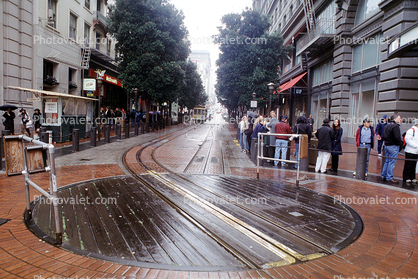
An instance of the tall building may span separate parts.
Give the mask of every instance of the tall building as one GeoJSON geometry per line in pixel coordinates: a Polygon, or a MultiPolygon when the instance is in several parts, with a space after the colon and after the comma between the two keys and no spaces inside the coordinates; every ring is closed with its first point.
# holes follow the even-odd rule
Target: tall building
{"type": "Polygon", "coordinates": [[[199,75],[200,74],[204,88],[205,88],[206,93],[209,97],[210,98],[212,94],[213,86],[211,85],[212,81],[211,74],[211,69],[210,52],[208,51],[202,50],[204,51],[199,51],[193,50],[190,55],[189,58],[192,62],[196,64],[199,75]]]}
{"type": "MultiPolygon", "coordinates": [[[[281,0],[254,0],[253,8],[268,16],[272,23],[270,31],[282,34],[285,44],[293,46],[293,50],[286,58],[281,66],[280,99],[279,103],[281,112],[291,114],[294,124],[296,116],[312,114],[315,121],[314,129],[321,125],[324,118],[340,118],[343,123],[345,140],[353,143],[356,130],[364,118],[368,117],[376,122],[385,114],[400,113],[403,118],[418,118],[418,95],[416,89],[418,85],[418,1],[400,0],[295,0],[291,1],[281,0]]],[[[407,129],[411,125],[403,125],[402,129],[407,129]]]]}
{"type": "Polygon", "coordinates": [[[2,64],[0,75],[3,79],[3,86],[0,90],[0,98],[3,102],[26,108],[31,116],[35,107],[44,108],[46,102],[58,102],[58,106],[63,109],[54,114],[50,115],[43,111],[44,117],[52,117],[55,121],[52,125],[57,126],[57,119],[64,115],[84,115],[91,119],[98,114],[99,102],[93,102],[94,107],[85,107],[77,96],[84,96],[98,99],[100,94],[100,105],[104,106],[125,108],[127,104],[127,97],[121,83],[117,78],[119,73],[115,61],[115,40],[106,34],[106,26],[107,0],[60,1],[56,0],[23,0],[21,1],[3,1],[0,10],[0,21],[5,31],[2,35],[0,43],[4,54],[1,58],[2,64]],[[8,88],[10,86],[68,94],[69,98],[62,98],[42,99],[42,101],[33,101],[34,97],[29,91],[24,91],[8,88]],[[96,80],[98,71],[105,71],[103,77],[103,86],[96,86],[96,90],[86,91],[83,87],[83,81],[87,79],[96,80]]]}

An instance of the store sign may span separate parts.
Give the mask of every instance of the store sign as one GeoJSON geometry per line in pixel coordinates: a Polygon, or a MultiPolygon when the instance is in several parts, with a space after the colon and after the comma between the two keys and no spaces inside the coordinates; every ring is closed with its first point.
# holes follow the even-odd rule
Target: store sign
{"type": "Polygon", "coordinates": [[[94,92],[92,91],[88,91],[86,94],[87,97],[94,97],[94,92]]]}
{"type": "Polygon", "coordinates": [[[41,101],[41,99],[39,98],[27,98],[27,101],[30,102],[34,102],[41,101]]]}
{"type": "Polygon", "coordinates": [[[58,113],[58,103],[56,102],[45,102],[45,113],[58,113]]]}
{"type": "Polygon", "coordinates": [[[252,108],[256,108],[257,106],[257,101],[251,101],[251,106],[252,108]]]}
{"type": "Polygon", "coordinates": [[[96,80],[94,79],[89,78],[85,78],[83,81],[83,90],[88,91],[96,91],[96,80]]]}

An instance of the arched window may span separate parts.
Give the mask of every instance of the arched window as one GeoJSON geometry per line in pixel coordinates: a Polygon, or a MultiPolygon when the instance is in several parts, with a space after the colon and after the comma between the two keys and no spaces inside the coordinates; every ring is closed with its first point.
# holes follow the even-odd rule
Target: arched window
{"type": "Polygon", "coordinates": [[[378,4],[382,1],[380,0],[360,0],[358,5],[356,17],[355,21],[355,25],[357,25],[363,22],[372,16],[376,14],[379,10],[378,4]]]}

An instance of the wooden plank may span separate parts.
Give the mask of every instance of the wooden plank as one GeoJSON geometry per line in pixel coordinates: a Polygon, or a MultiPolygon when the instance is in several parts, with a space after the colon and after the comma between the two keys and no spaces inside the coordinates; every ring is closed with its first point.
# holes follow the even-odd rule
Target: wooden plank
{"type": "Polygon", "coordinates": [[[14,136],[10,137],[6,136],[3,138],[5,157],[5,162],[6,172],[7,176],[20,174],[24,170],[23,149],[23,145],[22,140],[14,136]]]}
{"type": "Polygon", "coordinates": [[[26,154],[27,164],[29,173],[33,173],[46,171],[45,170],[45,153],[42,147],[40,146],[37,148],[27,148],[26,154]]]}
{"type": "Polygon", "coordinates": [[[81,249],[80,239],[79,232],[79,227],[77,223],[77,216],[74,210],[73,204],[72,200],[73,198],[71,194],[71,190],[70,188],[63,191],[58,192],[58,198],[60,198],[64,201],[62,202],[63,214],[63,242],[69,244],[69,245],[78,249],[81,249]]]}

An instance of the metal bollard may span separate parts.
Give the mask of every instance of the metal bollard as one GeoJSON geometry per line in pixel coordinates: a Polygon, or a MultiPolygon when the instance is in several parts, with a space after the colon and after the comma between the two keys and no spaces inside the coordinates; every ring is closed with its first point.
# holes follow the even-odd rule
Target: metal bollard
{"type": "Polygon", "coordinates": [[[46,132],[41,132],[40,141],[45,142],[43,143],[48,143],[49,139],[49,133],[45,131],[46,132]]]}
{"type": "Polygon", "coordinates": [[[95,147],[97,146],[96,137],[96,132],[97,128],[95,127],[91,127],[90,140],[90,145],[91,147],[95,147]]]}
{"type": "Polygon", "coordinates": [[[116,141],[121,141],[121,126],[118,122],[116,125],[116,141]]]}
{"type": "Polygon", "coordinates": [[[366,167],[367,161],[367,150],[369,150],[365,147],[359,147],[357,153],[356,173],[356,179],[360,179],[364,180],[365,178],[366,167]]]}
{"type": "Polygon", "coordinates": [[[4,170],[3,163],[3,159],[4,155],[2,154],[4,154],[3,147],[3,137],[0,137],[0,170],[4,170]]]}
{"type": "Polygon", "coordinates": [[[129,138],[130,134],[130,126],[128,121],[125,126],[125,139],[129,138]]]}
{"type": "Polygon", "coordinates": [[[257,164],[257,148],[258,143],[256,138],[251,138],[251,145],[250,149],[251,161],[255,164],[257,164]]]}
{"type": "Polygon", "coordinates": [[[151,132],[154,132],[155,128],[155,122],[152,122],[151,125],[151,132]]]}
{"type": "Polygon", "coordinates": [[[72,136],[73,141],[72,142],[72,152],[78,152],[79,150],[79,129],[73,129],[72,136]]]}
{"type": "Polygon", "coordinates": [[[105,129],[104,133],[105,143],[110,143],[110,124],[105,124],[105,129]]]}
{"type": "Polygon", "coordinates": [[[140,123],[141,127],[141,134],[144,134],[145,129],[145,125],[144,122],[142,122],[140,123]]]}
{"type": "Polygon", "coordinates": [[[135,136],[138,136],[139,132],[139,124],[137,121],[135,124],[135,131],[134,129],[135,133],[135,136]]]}
{"type": "Polygon", "coordinates": [[[100,124],[97,128],[97,141],[100,141],[101,135],[101,128],[100,124]]]}

